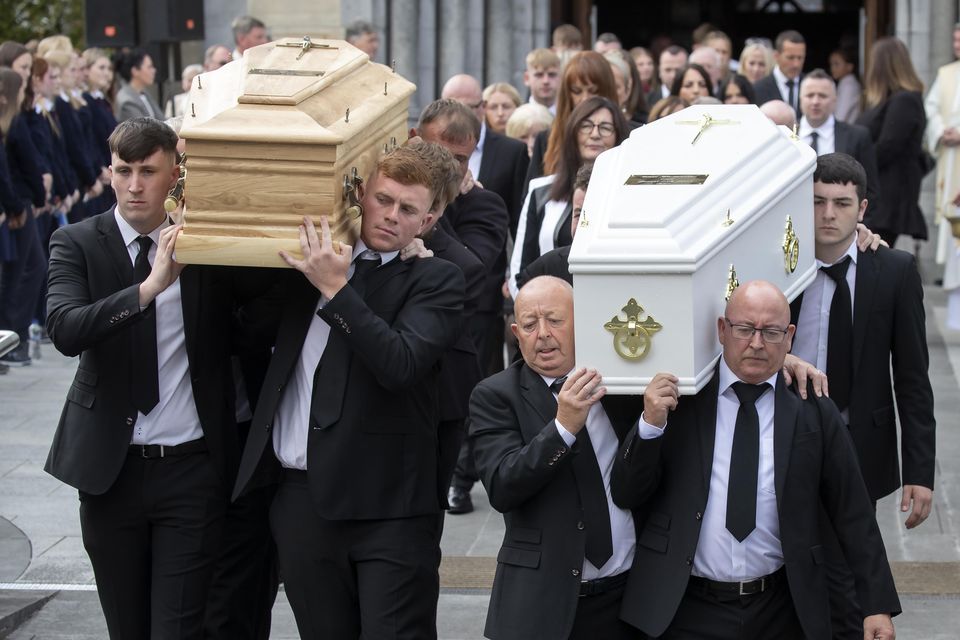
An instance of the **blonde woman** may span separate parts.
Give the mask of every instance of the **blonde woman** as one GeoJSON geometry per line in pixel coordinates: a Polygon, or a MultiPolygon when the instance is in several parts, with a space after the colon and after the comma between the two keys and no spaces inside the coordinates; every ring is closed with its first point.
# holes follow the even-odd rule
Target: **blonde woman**
{"type": "Polygon", "coordinates": [[[538,103],[529,103],[520,106],[513,112],[507,122],[506,129],[506,136],[523,141],[527,145],[528,156],[532,156],[534,142],[538,134],[549,129],[553,121],[553,116],[547,108],[538,103]]]}
{"type": "Polygon", "coordinates": [[[757,43],[751,43],[744,47],[740,55],[739,60],[738,73],[746,77],[752,84],[769,75],[772,71],[774,63],[772,50],[764,45],[757,43]]]}
{"type": "Polygon", "coordinates": [[[506,125],[511,115],[522,103],[519,93],[513,86],[507,83],[500,82],[489,85],[483,90],[482,95],[485,105],[485,117],[487,126],[493,131],[501,135],[505,135],[506,125]]]}

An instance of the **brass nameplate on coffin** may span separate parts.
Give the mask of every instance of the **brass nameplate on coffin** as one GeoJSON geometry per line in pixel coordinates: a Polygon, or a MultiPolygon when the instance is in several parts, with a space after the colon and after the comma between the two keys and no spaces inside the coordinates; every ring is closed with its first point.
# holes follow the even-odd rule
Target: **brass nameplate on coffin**
{"type": "Polygon", "coordinates": [[[324,75],[324,71],[316,70],[290,70],[263,68],[255,68],[247,72],[251,75],[262,75],[285,76],[320,76],[324,75]]]}
{"type": "Polygon", "coordinates": [[[709,176],[706,174],[635,174],[628,177],[624,185],[699,185],[704,183],[709,176]]]}

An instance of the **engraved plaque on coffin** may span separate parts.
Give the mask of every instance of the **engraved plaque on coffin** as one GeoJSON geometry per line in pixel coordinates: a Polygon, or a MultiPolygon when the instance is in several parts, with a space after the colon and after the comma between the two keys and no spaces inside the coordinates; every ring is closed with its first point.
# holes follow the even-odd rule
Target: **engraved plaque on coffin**
{"type": "Polygon", "coordinates": [[[774,125],[754,105],[707,105],[691,107],[635,130],[623,144],[602,154],[596,161],[569,259],[574,284],[577,366],[597,367],[610,394],[641,393],[657,371],[677,374],[682,394],[693,394],[709,381],[720,352],[715,324],[724,311],[726,294],[738,283],[756,279],[771,280],[793,300],[814,277],[812,178],[817,155],[785,128],[774,125]]]}
{"type": "Polygon", "coordinates": [[[334,237],[352,245],[358,235],[360,221],[350,199],[357,180],[366,180],[383,150],[402,143],[406,136],[409,98],[416,87],[386,66],[371,62],[366,54],[342,40],[285,39],[248,49],[241,59],[199,76],[193,82],[180,136],[186,140],[187,166],[184,229],[176,248],[178,262],[188,263],[285,267],[277,252],[281,249],[300,256],[298,226],[306,214],[319,226],[320,215],[329,215],[334,237]]]}

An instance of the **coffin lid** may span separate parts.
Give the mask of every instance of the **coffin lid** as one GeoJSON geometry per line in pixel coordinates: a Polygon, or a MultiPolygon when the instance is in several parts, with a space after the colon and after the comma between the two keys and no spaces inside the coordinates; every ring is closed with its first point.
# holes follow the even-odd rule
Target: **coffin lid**
{"type": "Polygon", "coordinates": [[[287,38],[254,47],[245,51],[242,57],[217,70],[199,75],[191,87],[188,112],[184,118],[181,134],[184,138],[246,142],[279,142],[338,145],[355,136],[363,136],[365,129],[376,124],[380,116],[406,101],[415,89],[414,85],[385,66],[371,62],[366,54],[345,41],[307,37],[287,38]]]}
{"type": "Polygon", "coordinates": [[[621,145],[607,151],[597,158],[585,200],[581,220],[569,257],[571,273],[598,273],[637,269],[654,272],[691,272],[738,236],[742,230],[802,181],[810,178],[817,156],[809,146],[792,138],[791,132],[767,119],[755,105],[695,105],[637,129],[621,145]],[[687,184],[663,184],[674,181],[687,184]]]}

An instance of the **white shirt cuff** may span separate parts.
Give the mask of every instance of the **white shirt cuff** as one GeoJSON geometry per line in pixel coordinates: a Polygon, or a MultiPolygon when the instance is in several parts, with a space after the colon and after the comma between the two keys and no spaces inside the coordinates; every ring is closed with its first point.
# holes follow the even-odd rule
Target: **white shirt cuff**
{"type": "Polygon", "coordinates": [[[556,427],[559,434],[564,441],[568,447],[572,447],[576,440],[576,436],[571,433],[563,427],[563,426],[559,421],[555,420],[556,427]]]}
{"type": "Polygon", "coordinates": [[[642,413],[638,421],[638,431],[640,438],[645,440],[658,438],[663,435],[666,425],[662,428],[657,427],[646,422],[642,413]]]}

